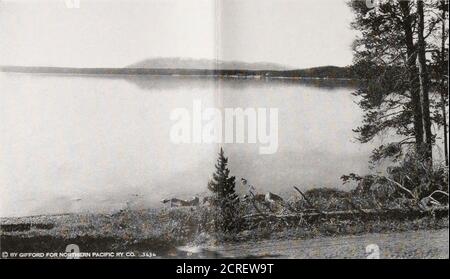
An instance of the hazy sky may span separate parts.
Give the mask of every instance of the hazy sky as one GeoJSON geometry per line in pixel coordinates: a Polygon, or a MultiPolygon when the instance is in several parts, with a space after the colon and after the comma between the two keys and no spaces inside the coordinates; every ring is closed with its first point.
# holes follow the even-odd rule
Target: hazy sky
{"type": "Polygon", "coordinates": [[[250,62],[273,62],[295,67],[305,67],[327,65],[348,65],[352,62],[351,44],[355,34],[349,28],[352,15],[344,0],[165,0],[80,0],[80,8],[68,9],[64,0],[0,0],[0,65],[27,65],[89,67],[121,67],[147,58],[164,57],[218,58],[224,60],[240,60],[250,62]]]}

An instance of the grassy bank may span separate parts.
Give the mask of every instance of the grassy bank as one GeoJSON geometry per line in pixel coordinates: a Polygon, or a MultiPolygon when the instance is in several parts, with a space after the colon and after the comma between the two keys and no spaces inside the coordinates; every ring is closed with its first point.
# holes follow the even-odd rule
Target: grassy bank
{"type": "Polygon", "coordinates": [[[243,224],[240,232],[230,233],[221,233],[215,230],[213,223],[215,215],[211,208],[204,206],[196,207],[137,210],[124,210],[110,214],[73,214],[53,216],[43,216],[16,218],[5,218],[1,220],[2,235],[0,247],[2,251],[29,252],[63,252],[68,244],[77,244],[82,251],[98,252],[113,251],[132,251],[137,255],[150,251],[158,256],[167,257],[180,255],[176,247],[186,245],[209,246],[216,246],[225,243],[258,241],[268,239],[293,239],[300,238],[305,239],[326,236],[357,235],[368,233],[398,232],[415,230],[448,228],[448,212],[443,211],[438,214],[430,212],[411,218],[402,218],[401,214],[396,217],[386,217],[381,214],[377,217],[367,218],[357,214],[353,217],[338,218],[326,216],[319,216],[313,220],[299,214],[294,218],[276,218],[266,217],[258,219],[251,219],[239,220],[243,224]]]}

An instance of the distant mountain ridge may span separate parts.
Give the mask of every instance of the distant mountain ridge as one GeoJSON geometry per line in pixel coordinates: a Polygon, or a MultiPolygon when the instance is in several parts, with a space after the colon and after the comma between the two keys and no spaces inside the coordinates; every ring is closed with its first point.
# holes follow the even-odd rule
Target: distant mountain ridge
{"type": "Polygon", "coordinates": [[[121,68],[87,68],[65,67],[44,67],[12,66],[0,66],[0,71],[5,72],[30,73],[67,74],[106,75],[147,75],[188,76],[206,76],[236,78],[284,78],[295,79],[308,78],[331,79],[354,79],[354,73],[351,67],[326,66],[301,69],[290,69],[282,65],[271,63],[252,63],[233,61],[219,61],[204,59],[176,58],[152,58],[121,68]]]}
{"type": "Polygon", "coordinates": [[[251,63],[239,61],[228,61],[205,59],[179,58],[180,57],[169,57],[165,58],[151,58],[126,66],[126,68],[134,68],[157,69],[196,69],[219,70],[267,70],[284,71],[292,68],[279,64],[275,63],[261,62],[251,63]]]}

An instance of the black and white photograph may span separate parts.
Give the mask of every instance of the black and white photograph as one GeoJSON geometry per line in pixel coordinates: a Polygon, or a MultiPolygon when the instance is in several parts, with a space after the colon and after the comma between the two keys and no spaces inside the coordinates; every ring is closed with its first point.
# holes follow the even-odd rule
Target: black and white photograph
{"type": "Polygon", "coordinates": [[[181,265],[169,272],[205,276],[217,273],[270,275],[278,259],[449,259],[448,75],[449,27],[448,0],[0,0],[0,258],[4,261],[11,259],[143,259],[147,260],[240,259],[240,263],[217,269],[206,266],[181,265]],[[264,264],[250,265],[245,260],[267,259],[264,264]]]}

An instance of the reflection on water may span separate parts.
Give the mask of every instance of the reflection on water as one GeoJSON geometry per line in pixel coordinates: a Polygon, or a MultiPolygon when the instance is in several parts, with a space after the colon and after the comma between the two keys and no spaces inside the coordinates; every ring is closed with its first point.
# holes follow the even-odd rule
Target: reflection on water
{"type": "Polygon", "coordinates": [[[325,90],[333,90],[337,88],[354,88],[357,82],[349,80],[315,79],[306,79],[272,78],[268,79],[248,78],[228,78],[226,77],[220,78],[204,76],[157,76],[135,75],[133,76],[123,76],[109,77],[112,78],[120,78],[135,84],[141,88],[147,90],[164,89],[184,87],[199,88],[203,88],[211,86],[211,84],[220,84],[221,87],[230,88],[235,88],[239,89],[251,87],[252,88],[257,88],[267,86],[287,86],[319,87],[325,90]]]}
{"type": "Polygon", "coordinates": [[[340,187],[339,175],[350,172],[365,172],[371,146],[356,144],[352,130],[360,121],[362,115],[351,94],[352,90],[345,81],[291,80],[220,79],[191,77],[101,76],[37,75],[1,73],[0,78],[0,138],[2,162],[0,168],[0,216],[69,212],[88,210],[111,210],[126,207],[145,207],[159,205],[160,198],[173,197],[188,198],[205,192],[207,180],[213,171],[218,144],[172,144],[168,138],[171,126],[170,113],[175,108],[192,109],[192,100],[201,100],[203,107],[279,108],[279,151],[272,155],[259,155],[257,144],[225,144],[225,152],[230,158],[230,167],[233,175],[246,178],[259,189],[291,194],[293,185],[304,188],[321,186],[340,187]]]}

